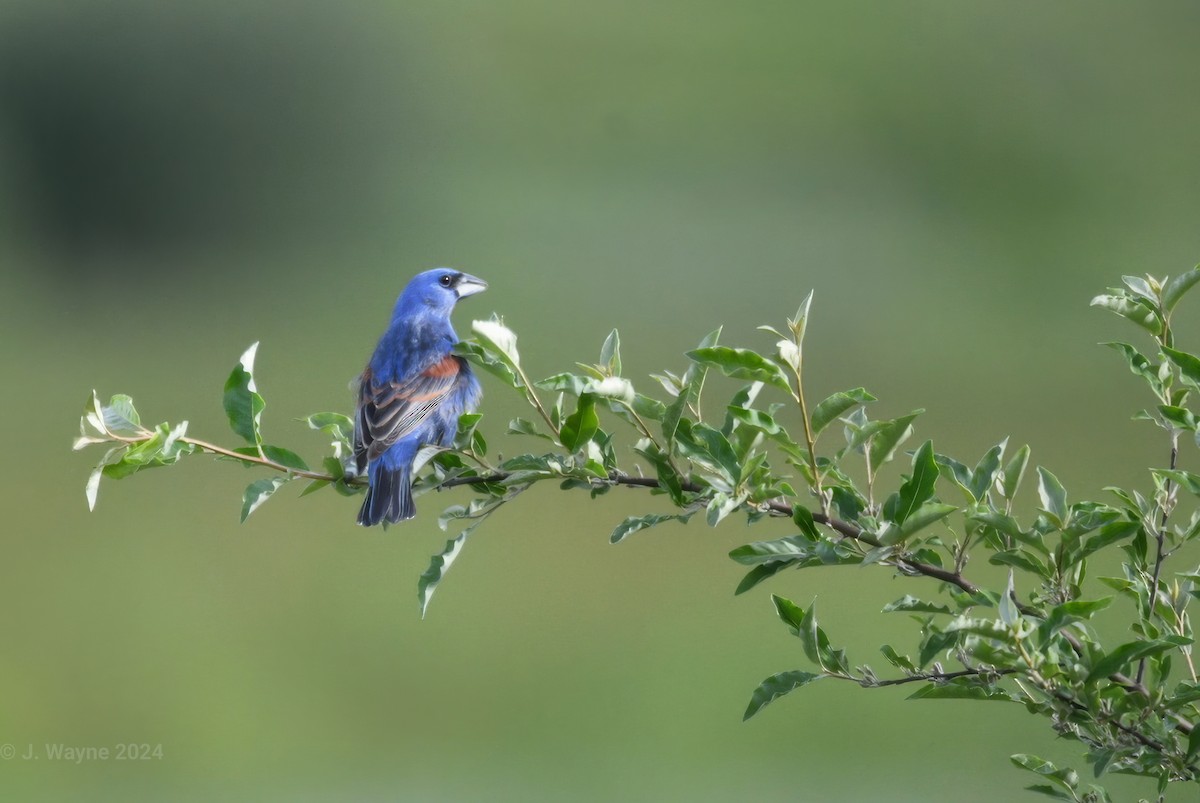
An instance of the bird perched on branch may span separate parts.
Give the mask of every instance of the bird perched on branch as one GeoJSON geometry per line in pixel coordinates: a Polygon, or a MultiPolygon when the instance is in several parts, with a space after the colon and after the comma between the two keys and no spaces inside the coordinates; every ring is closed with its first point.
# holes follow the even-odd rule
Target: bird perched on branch
{"type": "Polygon", "coordinates": [[[454,440],[459,416],[474,409],[481,396],[481,388],[466,361],[450,352],[458,340],[449,318],[457,300],[484,291],[487,283],[471,275],[448,268],[438,268],[415,275],[398,298],[390,322],[361,377],[354,432],[354,458],[358,474],[367,473],[370,485],[358,516],[358,523],[365,526],[411,519],[416,515],[411,490],[413,463],[423,445],[449,446],[454,440]]]}

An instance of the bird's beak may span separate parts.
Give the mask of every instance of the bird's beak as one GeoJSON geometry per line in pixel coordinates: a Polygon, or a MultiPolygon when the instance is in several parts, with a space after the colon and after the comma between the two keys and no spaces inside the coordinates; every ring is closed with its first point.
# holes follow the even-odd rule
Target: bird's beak
{"type": "Polygon", "coordinates": [[[454,288],[459,299],[479,293],[487,289],[487,283],[480,279],[469,274],[461,274],[454,288]]]}

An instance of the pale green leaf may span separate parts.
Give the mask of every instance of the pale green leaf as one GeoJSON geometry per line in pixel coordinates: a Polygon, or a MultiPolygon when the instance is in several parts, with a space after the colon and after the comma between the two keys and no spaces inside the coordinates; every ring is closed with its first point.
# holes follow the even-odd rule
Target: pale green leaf
{"type": "Polygon", "coordinates": [[[775,700],[797,689],[825,676],[826,675],[796,670],[776,674],[763,681],[754,691],[749,705],[742,720],[747,720],[754,716],[764,707],[775,700]]]}
{"type": "Polygon", "coordinates": [[[250,444],[257,446],[263,442],[260,432],[261,417],[265,404],[262,396],[258,394],[253,374],[256,352],[258,345],[257,341],[246,350],[227,380],[224,389],[223,405],[232,430],[250,444]]]}
{"type": "Polygon", "coordinates": [[[248,517],[260,507],[281,487],[290,480],[285,476],[276,476],[257,480],[248,485],[244,493],[240,520],[244,523],[248,517]]]}

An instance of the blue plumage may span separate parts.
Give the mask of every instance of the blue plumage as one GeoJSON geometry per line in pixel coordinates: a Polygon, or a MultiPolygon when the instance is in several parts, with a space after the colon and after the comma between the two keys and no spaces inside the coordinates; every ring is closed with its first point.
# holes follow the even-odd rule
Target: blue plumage
{"type": "Polygon", "coordinates": [[[423,445],[450,446],[454,439],[459,415],[473,410],[482,396],[479,384],[465,360],[450,353],[458,339],[450,322],[450,314],[459,299],[483,291],[487,285],[481,279],[451,269],[438,268],[414,276],[397,300],[388,329],[381,338],[361,378],[355,422],[354,453],[357,471],[368,475],[369,487],[357,520],[364,526],[411,519],[415,514],[411,490],[413,460],[423,445]]]}

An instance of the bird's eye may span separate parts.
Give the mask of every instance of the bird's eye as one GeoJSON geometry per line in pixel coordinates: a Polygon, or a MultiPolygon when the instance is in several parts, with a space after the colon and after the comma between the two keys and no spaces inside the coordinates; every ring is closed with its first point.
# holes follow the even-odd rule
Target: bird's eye
{"type": "Polygon", "coordinates": [[[447,274],[440,277],[440,284],[444,287],[451,287],[453,279],[451,275],[447,274]]]}

